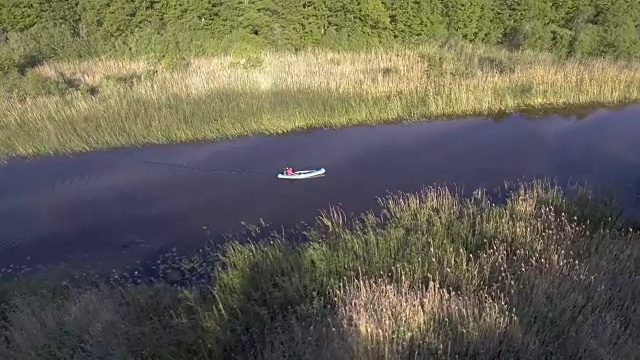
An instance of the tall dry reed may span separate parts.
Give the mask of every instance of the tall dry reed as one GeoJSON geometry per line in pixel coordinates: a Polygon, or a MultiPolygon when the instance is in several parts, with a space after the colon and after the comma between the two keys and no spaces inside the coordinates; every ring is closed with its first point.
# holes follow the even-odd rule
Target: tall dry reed
{"type": "Polygon", "coordinates": [[[309,51],[296,54],[266,53],[245,57],[196,58],[171,67],[145,60],[125,61],[105,59],[82,63],[47,63],[33,70],[44,77],[63,78],[77,90],[68,95],[0,99],[0,155],[37,155],[59,152],[89,151],[93,149],[137,144],[179,142],[203,139],[219,140],[260,133],[280,134],[298,129],[384,123],[401,119],[433,119],[476,114],[486,114],[519,108],[620,103],[638,100],[640,93],[640,64],[599,60],[561,60],[548,55],[529,53],[510,53],[500,50],[463,45],[451,48],[428,46],[417,49],[340,53],[309,51]]]}
{"type": "Polygon", "coordinates": [[[589,192],[566,193],[547,182],[533,182],[508,190],[499,203],[485,191],[475,191],[470,198],[440,187],[427,188],[419,194],[395,194],[381,200],[382,212],[349,219],[335,208],[318,218],[318,227],[307,232],[308,242],[294,245],[281,235],[255,243],[231,242],[222,250],[211,285],[177,290],[169,286],[116,286],[23,294],[5,294],[0,342],[0,354],[9,359],[120,356],[126,358],[155,358],[162,356],[197,359],[216,358],[279,359],[407,359],[422,358],[533,359],[558,357],[593,359],[633,359],[640,349],[637,299],[640,295],[640,236],[635,225],[626,223],[589,192]]]}

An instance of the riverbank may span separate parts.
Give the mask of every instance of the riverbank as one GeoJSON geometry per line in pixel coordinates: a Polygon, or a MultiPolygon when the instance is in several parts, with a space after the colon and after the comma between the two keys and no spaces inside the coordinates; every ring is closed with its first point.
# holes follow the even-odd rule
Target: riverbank
{"type": "Polygon", "coordinates": [[[142,61],[98,60],[85,63],[46,63],[28,71],[22,85],[14,84],[14,95],[0,98],[0,157],[45,155],[55,153],[71,153],[123,146],[208,140],[222,140],[257,134],[277,135],[296,130],[366,124],[372,125],[403,120],[443,119],[478,114],[490,114],[526,108],[567,107],[595,104],[611,105],[640,100],[640,63],[597,60],[561,60],[550,55],[527,52],[513,53],[490,48],[465,45],[427,46],[417,49],[360,53],[336,52],[266,53],[244,57],[197,58],[169,63],[142,61]]]}
{"type": "MultiPolygon", "coordinates": [[[[7,359],[45,359],[77,357],[188,358],[194,359],[239,357],[260,359],[289,357],[300,358],[363,359],[467,356],[484,359],[506,354],[513,358],[540,358],[561,352],[569,358],[591,353],[595,357],[630,358],[636,352],[640,323],[632,316],[640,289],[637,282],[640,259],[639,237],[587,192],[574,198],[543,182],[520,184],[505,203],[496,203],[482,191],[467,199],[439,187],[416,194],[397,194],[384,199],[382,215],[365,214],[357,219],[348,219],[340,211],[328,211],[318,219],[318,227],[306,234],[311,241],[298,246],[288,245],[287,239],[274,235],[273,241],[249,246],[231,242],[225,248],[211,287],[188,287],[182,290],[168,285],[94,285],[83,287],[38,282],[3,289],[4,309],[0,354],[7,359]]],[[[184,264],[206,272],[201,255],[184,264]]]]}

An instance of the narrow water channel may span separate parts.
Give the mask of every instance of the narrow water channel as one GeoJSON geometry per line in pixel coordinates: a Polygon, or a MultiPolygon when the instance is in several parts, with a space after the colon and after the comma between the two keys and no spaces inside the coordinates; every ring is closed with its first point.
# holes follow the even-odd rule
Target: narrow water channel
{"type": "Polygon", "coordinates": [[[123,149],[83,154],[70,157],[47,157],[28,161],[14,160],[0,166],[0,268],[45,266],[63,263],[90,264],[98,262],[117,268],[147,258],[159,250],[204,243],[210,235],[241,229],[241,222],[256,223],[261,219],[273,224],[287,225],[313,220],[320,210],[340,203],[346,211],[359,212],[376,206],[376,198],[390,191],[416,191],[429,184],[454,184],[469,191],[481,186],[493,188],[509,180],[555,177],[561,185],[569,180],[584,182],[596,189],[616,191],[632,206],[640,202],[640,104],[616,110],[596,110],[583,117],[548,115],[534,119],[516,113],[498,121],[482,118],[412,124],[311,131],[278,137],[255,137],[220,143],[205,143],[123,149]],[[286,165],[299,169],[326,168],[326,177],[295,182],[277,179],[275,174],[286,165]]]}

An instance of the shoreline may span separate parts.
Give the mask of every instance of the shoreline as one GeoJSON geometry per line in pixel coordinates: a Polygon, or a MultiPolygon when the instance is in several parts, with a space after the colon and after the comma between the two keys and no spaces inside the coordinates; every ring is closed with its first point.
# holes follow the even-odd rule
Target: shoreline
{"type": "Polygon", "coordinates": [[[20,86],[26,86],[21,98],[0,98],[0,109],[4,114],[0,121],[0,158],[30,158],[52,155],[70,155],[93,151],[145,146],[233,140],[249,136],[289,134],[293,132],[355,126],[440,121],[472,117],[493,117],[515,112],[544,112],[555,109],[575,109],[629,105],[640,101],[640,62],[624,62],[598,59],[584,60],[571,59],[561,60],[542,53],[513,53],[474,46],[464,46],[453,50],[427,46],[422,48],[358,53],[311,52],[298,54],[280,53],[264,53],[247,57],[194,58],[178,69],[166,69],[154,62],[116,60],[100,60],[78,63],[46,63],[29,70],[20,86]]]}
{"type": "Polygon", "coordinates": [[[192,145],[230,142],[253,137],[269,137],[292,136],[318,131],[333,130],[338,130],[364,126],[390,126],[406,124],[415,124],[445,121],[463,121],[480,118],[487,121],[500,121],[504,118],[518,114],[523,115],[529,120],[534,121],[538,117],[548,115],[579,116],[575,113],[586,114],[599,110],[616,111],[632,106],[640,105],[640,98],[635,100],[615,102],[594,102],[575,104],[569,103],[561,106],[551,104],[540,107],[520,107],[485,113],[471,113],[463,115],[453,115],[435,118],[425,118],[413,119],[403,118],[385,119],[377,123],[362,122],[343,125],[294,128],[278,134],[273,134],[258,132],[232,137],[188,139],[184,141],[174,142],[155,142],[126,144],[109,147],[99,147],[82,150],[71,150],[62,152],[46,153],[36,153],[32,155],[23,155],[17,154],[6,156],[0,149],[0,165],[13,162],[32,161],[54,157],[71,157],[93,153],[100,153],[150,147],[162,147],[178,145],[192,145]]]}
{"type": "MultiPolygon", "coordinates": [[[[179,275],[194,281],[175,286],[167,281],[152,284],[121,282],[104,283],[97,279],[77,278],[77,283],[44,278],[1,284],[0,297],[7,300],[6,341],[0,344],[0,353],[45,354],[48,343],[64,332],[70,342],[54,342],[56,351],[72,351],[78,343],[89,340],[86,352],[99,354],[103,350],[94,342],[104,338],[123,354],[137,355],[142,341],[145,353],[162,354],[170,351],[196,359],[218,357],[231,353],[241,356],[249,354],[235,345],[256,346],[264,342],[280,343],[302,331],[303,340],[283,350],[283,354],[297,354],[310,346],[336,345],[335,354],[380,350],[367,340],[374,338],[383,349],[397,349],[395,358],[407,353],[405,346],[429,337],[433,331],[446,331],[437,320],[441,317],[451,320],[452,340],[466,343],[466,334],[459,329],[470,328],[484,336],[455,352],[465,354],[487,342],[493,347],[529,355],[528,336],[542,336],[543,343],[554,344],[559,338],[555,332],[576,334],[594,341],[606,338],[593,325],[631,337],[635,328],[620,328],[616,322],[595,321],[602,315],[583,317],[585,305],[591,313],[614,317],[629,316],[636,290],[632,283],[637,270],[633,266],[640,253],[631,245],[639,240],[637,229],[630,229],[606,204],[584,192],[573,198],[548,182],[520,182],[504,203],[494,201],[483,190],[467,200],[438,186],[415,193],[400,192],[384,197],[382,215],[364,212],[345,219],[340,210],[329,210],[318,217],[319,226],[309,233],[310,242],[287,246],[287,235],[275,235],[267,242],[243,244],[234,239],[223,247],[214,267],[207,266],[206,253],[187,260],[179,275]],[[125,332],[127,338],[137,338],[135,345],[91,332],[97,322],[106,331],[125,332]],[[407,324],[413,331],[404,337],[378,337],[407,324]],[[531,316],[542,319],[557,331],[539,334],[538,322],[530,321],[531,316]],[[309,329],[329,327],[339,332],[320,334],[309,329]],[[28,340],[36,346],[19,342],[23,333],[33,334],[28,340]],[[211,281],[197,282],[201,274],[211,274],[211,281]],[[559,310],[566,320],[559,324],[554,320],[559,310]],[[611,292],[598,291],[602,286],[615,287],[611,292]],[[420,316],[414,323],[407,316],[420,316]],[[622,302],[625,306],[608,306],[622,302]],[[610,278],[624,279],[613,283],[610,278]]],[[[173,272],[176,268],[159,264],[159,271],[173,272]]],[[[630,355],[626,347],[616,351],[630,355]]]]}

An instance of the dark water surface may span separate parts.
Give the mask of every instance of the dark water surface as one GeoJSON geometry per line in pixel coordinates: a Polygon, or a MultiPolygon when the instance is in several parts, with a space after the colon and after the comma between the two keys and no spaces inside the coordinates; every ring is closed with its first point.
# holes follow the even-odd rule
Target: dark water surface
{"type": "Polygon", "coordinates": [[[515,113],[499,121],[476,118],[467,120],[316,131],[279,137],[253,137],[231,142],[133,148],[63,157],[50,157],[26,161],[15,160],[0,166],[0,268],[70,263],[79,264],[100,262],[109,266],[122,267],[153,256],[157,250],[201,244],[212,234],[241,229],[241,222],[255,223],[262,219],[269,223],[286,225],[314,219],[320,209],[339,204],[347,211],[359,212],[376,206],[376,198],[390,191],[416,191],[431,183],[457,184],[468,192],[479,186],[493,188],[508,180],[554,177],[561,183],[573,178],[597,189],[618,191],[628,204],[637,205],[640,180],[640,104],[617,110],[596,110],[582,118],[549,115],[534,120],[515,113]],[[297,169],[326,168],[326,177],[292,183],[276,178],[276,173],[287,164],[297,169]],[[185,165],[202,171],[160,165],[153,162],[185,165]]]}

